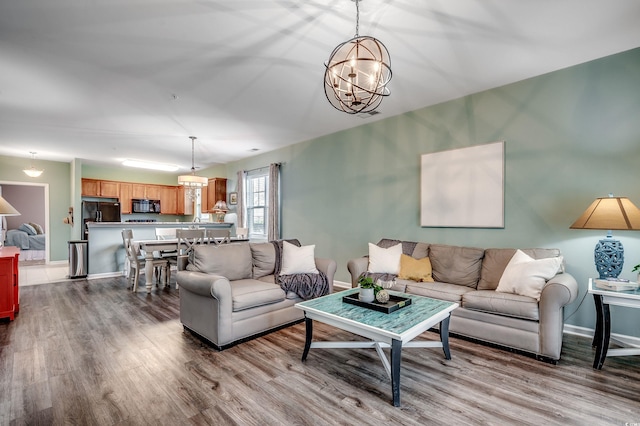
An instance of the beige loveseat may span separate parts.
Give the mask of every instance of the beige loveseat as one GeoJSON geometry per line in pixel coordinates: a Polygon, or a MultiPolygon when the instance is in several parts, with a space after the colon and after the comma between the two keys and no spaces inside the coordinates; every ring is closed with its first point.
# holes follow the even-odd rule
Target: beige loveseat
{"type": "MultiPolygon", "coordinates": [[[[204,338],[221,350],[240,342],[291,324],[304,319],[303,311],[294,308],[294,304],[303,300],[299,295],[290,291],[286,293],[275,281],[275,275],[278,271],[276,247],[272,242],[246,243],[196,246],[189,258],[180,260],[177,275],[180,298],[180,320],[185,328],[204,338]]],[[[336,262],[329,259],[315,258],[315,267],[326,276],[328,284],[328,292],[333,292],[333,280],[336,269],[336,262]]]]}
{"type": "MultiPolygon", "coordinates": [[[[376,245],[388,248],[402,242],[402,252],[414,259],[423,259],[428,257],[431,265],[433,282],[422,282],[397,278],[393,290],[460,303],[460,307],[452,313],[449,329],[450,333],[532,355],[541,360],[554,363],[560,359],[564,324],[563,308],[577,298],[578,288],[576,280],[568,273],[559,273],[545,283],[538,300],[534,297],[496,291],[501,278],[516,249],[492,248],[486,249],[383,239],[376,245]]],[[[348,261],[353,287],[357,287],[357,281],[361,274],[367,274],[369,260],[366,256],[348,261]]],[[[551,258],[561,256],[559,249],[522,249],[522,251],[535,259],[551,258]]]]}

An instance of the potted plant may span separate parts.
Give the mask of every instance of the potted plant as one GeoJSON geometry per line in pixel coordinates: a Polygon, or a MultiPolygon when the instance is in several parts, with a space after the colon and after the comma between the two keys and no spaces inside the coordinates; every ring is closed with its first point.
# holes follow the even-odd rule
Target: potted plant
{"type": "Polygon", "coordinates": [[[632,272],[638,272],[638,275],[637,282],[640,283],[640,264],[638,264],[633,267],[632,272]]]}
{"type": "Polygon", "coordinates": [[[359,299],[364,302],[372,302],[375,300],[375,296],[378,291],[383,289],[382,287],[375,284],[372,278],[370,277],[361,276],[358,280],[358,284],[360,288],[359,299]]]}

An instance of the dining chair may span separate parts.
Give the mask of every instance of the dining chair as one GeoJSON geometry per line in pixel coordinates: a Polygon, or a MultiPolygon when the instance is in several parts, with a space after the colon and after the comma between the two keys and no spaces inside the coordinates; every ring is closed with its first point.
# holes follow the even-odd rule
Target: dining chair
{"type": "Polygon", "coordinates": [[[178,239],[178,269],[180,269],[182,263],[180,258],[185,258],[192,252],[194,247],[199,244],[207,244],[206,235],[206,229],[176,229],[176,235],[178,239]]]}
{"type": "MultiPolygon", "coordinates": [[[[170,283],[171,270],[173,266],[177,271],[178,245],[176,244],[176,250],[164,250],[159,252],[158,256],[165,259],[169,262],[169,271],[168,276],[167,283],[170,283]]],[[[177,228],[155,228],[155,234],[157,240],[162,240],[175,239],[177,238],[176,234],[177,228]]]]}
{"type": "MultiPolygon", "coordinates": [[[[125,250],[127,262],[125,262],[129,287],[135,293],[138,288],[140,272],[145,270],[146,261],[145,257],[140,250],[135,244],[133,240],[133,231],[130,229],[124,229],[122,233],[123,242],[125,250]],[[126,264],[128,262],[128,268],[126,264]]],[[[163,275],[168,286],[170,276],[168,260],[154,256],[153,263],[153,269],[156,276],[156,285],[158,285],[163,275]]]]}
{"type": "Polygon", "coordinates": [[[236,236],[239,238],[247,238],[248,236],[248,228],[244,227],[237,227],[236,230],[236,236]]]}
{"type": "Polygon", "coordinates": [[[206,237],[210,245],[211,244],[218,245],[232,242],[230,241],[230,230],[226,229],[213,229],[207,229],[206,233],[206,237]]]}

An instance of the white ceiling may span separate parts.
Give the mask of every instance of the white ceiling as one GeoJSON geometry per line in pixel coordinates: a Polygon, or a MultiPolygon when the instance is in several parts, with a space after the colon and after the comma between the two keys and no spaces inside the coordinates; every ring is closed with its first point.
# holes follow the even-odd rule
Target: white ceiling
{"type": "Polygon", "coordinates": [[[326,101],[323,85],[324,63],[335,46],[355,35],[355,2],[345,0],[0,0],[0,155],[29,158],[29,151],[37,152],[36,158],[65,162],[79,157],[89,162],[115,165],[126,158],[177,164],[186,172],[191,166],[191,135],[196,135],[196,166],[201,167],[232,161],[274,149],[630,49],[640,47],[640,0],[361,0],[359,34],[378,37],[390,51],[393,76],[390,84],[391,96],[384,100],[376,116],[364,118],[339,112],[326,101]]]}

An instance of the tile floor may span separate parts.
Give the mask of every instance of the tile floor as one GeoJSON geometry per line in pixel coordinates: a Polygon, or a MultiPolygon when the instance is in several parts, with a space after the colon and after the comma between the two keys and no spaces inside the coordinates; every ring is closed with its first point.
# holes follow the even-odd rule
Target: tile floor
{"type": "Polygon", "coordinates": [[[57,264],[41,265],[19,265],[19,286],[25,286],[43,284],[68,280],[69,268],[68,263],[55,263],[57,264]]]}

